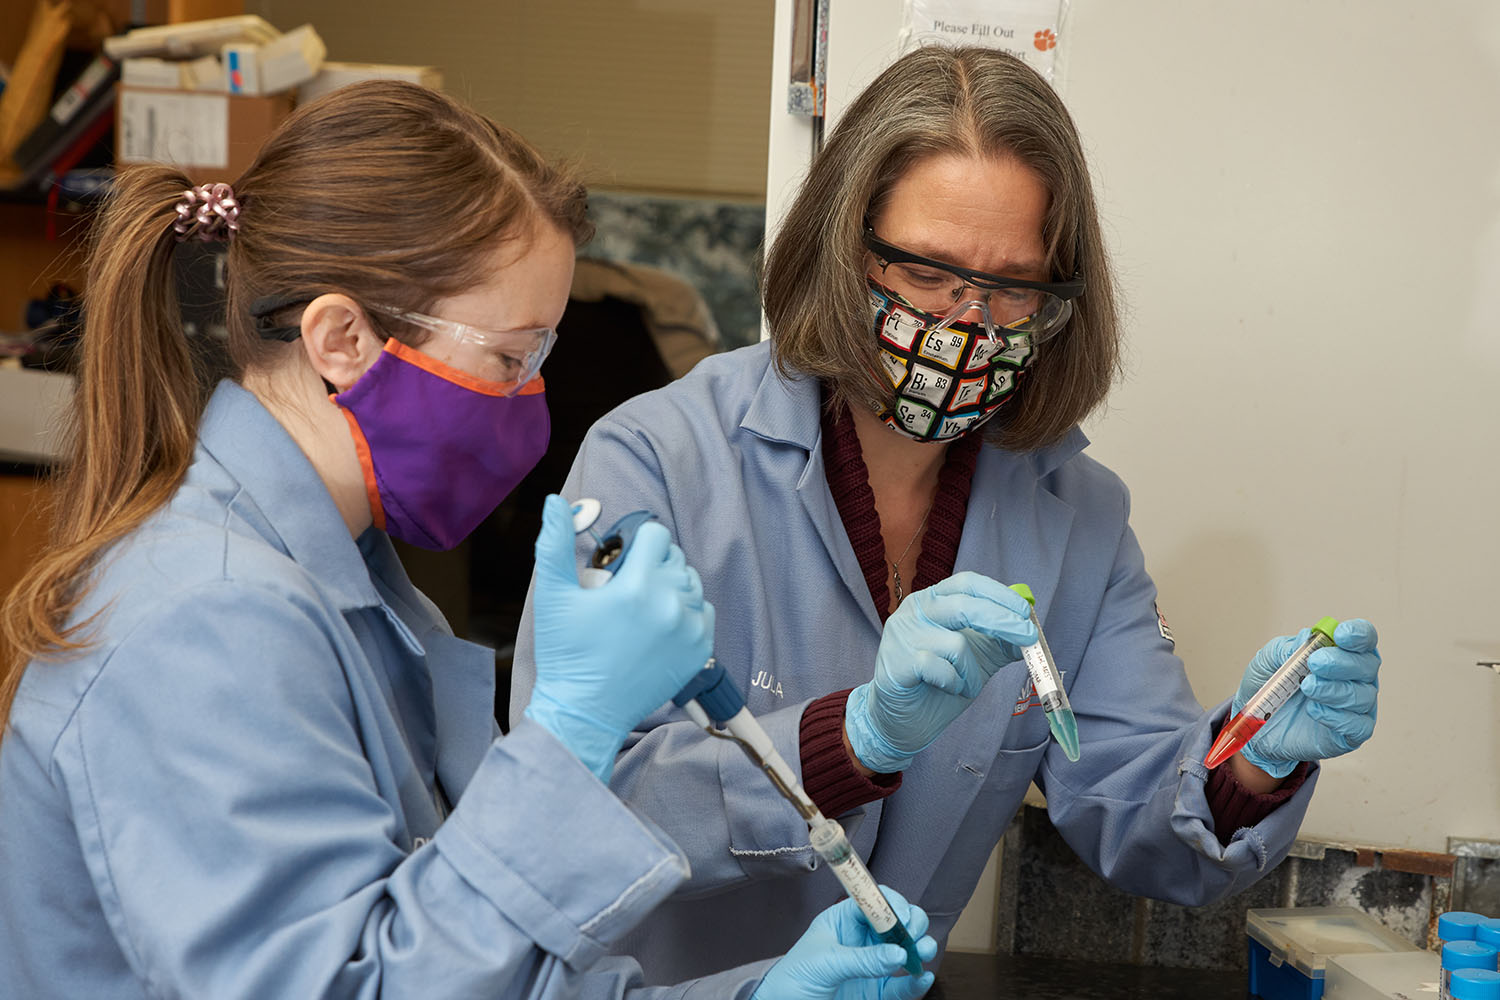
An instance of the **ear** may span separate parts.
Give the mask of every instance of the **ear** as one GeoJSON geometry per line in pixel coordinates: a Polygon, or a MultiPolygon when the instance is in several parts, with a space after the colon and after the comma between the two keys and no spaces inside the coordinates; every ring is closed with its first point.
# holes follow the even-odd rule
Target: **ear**
{"type": "Polygon", "coordinates": [[[300,323],[302,335],[301,342],[311,365],[322,378],[340,391],[346,390],[377,360],[384,347],[383,339],[376,334],[363,309],[349,296],[334,293],[317,296],[303,311],[300,323]]]}

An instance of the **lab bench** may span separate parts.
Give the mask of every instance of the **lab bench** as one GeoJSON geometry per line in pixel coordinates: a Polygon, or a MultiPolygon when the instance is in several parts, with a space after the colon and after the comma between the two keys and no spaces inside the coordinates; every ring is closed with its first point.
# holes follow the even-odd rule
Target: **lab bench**
{"type": "Polygon", "coordinates": [[[1044,957],[950,953],[945,955],[934,986],[927,996],[931,1000],[1131,1000],[1248,1000],[1246,972],[1242,971],[1182,969],[1077,961],[1044,957]]]}

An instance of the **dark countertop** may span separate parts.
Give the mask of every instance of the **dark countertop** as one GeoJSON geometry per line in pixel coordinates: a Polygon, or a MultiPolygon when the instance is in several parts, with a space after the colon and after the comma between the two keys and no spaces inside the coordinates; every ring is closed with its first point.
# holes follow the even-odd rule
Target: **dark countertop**
{"type": "Polygon", "coordinates": [[[927,996],[931,1000],[1088,1000],[1242,1000],[1248,997],[1246,972],[1162,968],[1074,961],[1039,957],[950,953],[945,956],[935,984],[927,996]]]}

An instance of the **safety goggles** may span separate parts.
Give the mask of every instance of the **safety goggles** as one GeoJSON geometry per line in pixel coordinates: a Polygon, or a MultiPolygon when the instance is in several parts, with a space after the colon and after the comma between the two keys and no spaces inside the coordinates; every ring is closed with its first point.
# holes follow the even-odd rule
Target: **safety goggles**
{"type": "Polygon", "coordinates": [[[965,268],[911,252],[880,239],[867,223],[863,234],[865,246],[876,256],[885,284],[919,310],[939,317],[933,328],[947,328],[977,310],[988,335],[995,340],[1000,329],[1027,335],[1035,345],[1059,331],[1073,314],[1072,300],[1083,294],[1085,285],[1081,274],[1064,282],[1042,282],[1013,278],[965,268]]]}
{"type": "Polygon", "coordinates": [[[420,349],[441,361],[484,381],[504,385],[504,395],[513,395],[537,376],[557,337],[554,328],[538,328],[501,331],[488,330],[425,314],[373,303],[369,308],[416,327],[444,335],[449,341],[439,344],[424,344],[420,349]]]}

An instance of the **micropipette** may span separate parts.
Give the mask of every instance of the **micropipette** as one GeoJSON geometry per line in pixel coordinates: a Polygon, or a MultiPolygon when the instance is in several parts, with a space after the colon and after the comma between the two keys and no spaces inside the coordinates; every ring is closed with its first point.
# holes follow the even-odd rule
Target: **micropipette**
{"type": "Polygon", "coordinates": [[[1079,761],[1080,753],[1076,719],[1058,669],[1046,641],[1035,607],[1035,598],[1027,584],[1015,584],[1009,587],[1028,602],[1030,620],[1037,631],[1038,641],[1022,649],[1023,659],[1034,688],[1044,709],[1050,731],[1070,761],[1079,761]]]}
{"type": "Polygon", "coordinates": [[[738,744],[748,757],[765,772],[778,791],[793,805],[808,824],[811,846],[825,861],[882,941],[900,945],[907,953],[906,969],[913,977],[922,974],[922,962],[914,941],[854,849],[839,822],[825,817],[806,793],[792,771],[750,711],[722,667],[711,657],[697,678],[673,699],[693,721],[715,738],[728,739],[738,744]]]}
{"type": "Polygon", "coordinates": [[[1278,709],[1282,707],[1299,688],[1309,671],[1308,661],[1312,653],[1318,649],[1334,645],[1334,631],[1340,622],[1332,617],[1324,617],[1313,626],[1308,639],[1302,643],[1246,702],[1239,713],[1224,726],[1203,762],[1211,771],[1244,747],[1278,709]]]}
{"type": "MultiPolygon", "coordinates": [[[[922,975],[922,962],[914,940],[853,848],[839,822],[825,817],[808,795],[763,728],[746,707],[743,697],[728,679],[725,670],[711,657],[700,672],[672,701],[712,737],[734,741],[807,822],[811,846],[825,861],[882,941],[901,945],[907,954],[906,969],[911,976],[922,975]]],[[[605,584],[627,551],[639,526],[655,518],[647,511],[637,511],[622,518],[602,536],[590,530],[601,509],[597,501],[585,499],[573,505],[575,532],[589,531],[597,543],[587,568],[579,574],[582,586],[593,587],[605,584]]]]}

